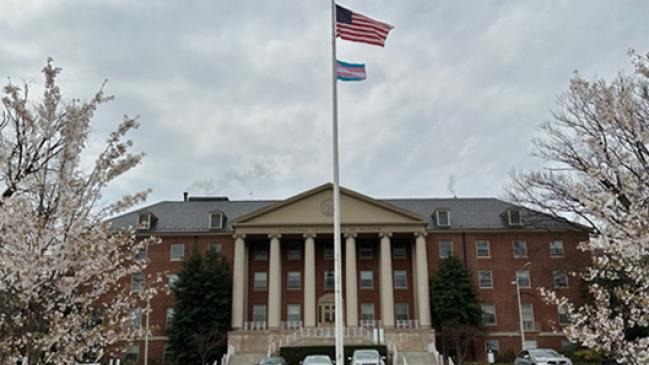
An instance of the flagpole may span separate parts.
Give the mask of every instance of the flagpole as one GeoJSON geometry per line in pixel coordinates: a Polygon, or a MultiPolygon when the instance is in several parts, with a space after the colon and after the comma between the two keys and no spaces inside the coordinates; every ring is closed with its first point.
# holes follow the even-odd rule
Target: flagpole
{"type": "Polygon", "coordinates": [[[340,200],[339,175],[338,127],[337,89],[336,66],[336,7],[335,0],[331,0],[331,22],[332,32],[331,36],[332,52],[332,128],[333,174],[334,239],[334,269],[335,291],[335,359],[336,363],[341,365],[345,363],[344,358],[343,313],[341,271],[341,223],[340,200]]]}

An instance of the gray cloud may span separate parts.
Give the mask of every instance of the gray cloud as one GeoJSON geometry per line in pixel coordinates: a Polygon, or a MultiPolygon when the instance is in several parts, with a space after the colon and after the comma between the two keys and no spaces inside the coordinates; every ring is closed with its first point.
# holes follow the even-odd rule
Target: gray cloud
{"type": "MultiPolygon", "coordinates": [[[[49,55],[64,69],[61,80],[66,97],[88,97],[108,77],[107,91],[118,97],[98,112],[92,141],[99,144],[122,114],[139,115],[142,126],[133,136],[137,148],[148,153],[143,164],[117,181],[105,195],[108,200],[130,191],[153,187],[152,200],[179,199],[188,185],[198,191],[247,198],[252,191],[257,198],[285,197],[331,180],[329,28],[328,2],[283,1],[247,2],[229,0],[209,1],[78,1],[0,0],[0,76],[40,81],[39,71],[49,55]]],[[[629,69],[625,54],[627,49],[649,50],[648,2],[637,1],[564,1],[525,2],[509,0],[496,2],[412,0],[404,3],[385,0],[365,2],[346,0],[345,5],[396,25],[385,49],[340,41],[338,49],[340,59],[367,63],[369,76],[367,82],[340,84],[341,180],[345,186],[373,196],[448,196],[448,184],[462,196],[499,195],[511,169],[534,168],[542,163],[528,156],[530,138],[537,134],[536,126],[549,117],[556,95],[565,90],[573,70],[578,69],[586,76],[612,77],[621,69],[629,69]]]]}

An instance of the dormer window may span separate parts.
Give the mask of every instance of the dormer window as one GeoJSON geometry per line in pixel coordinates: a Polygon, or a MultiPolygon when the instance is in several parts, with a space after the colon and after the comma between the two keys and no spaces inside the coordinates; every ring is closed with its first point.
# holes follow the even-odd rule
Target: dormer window
{"type": "Polygon", "coordinates": [[[435,217],[436,225],[439,227],[449,227],[451,226],[451,222],[450,211],[447,209],[437,209],[435,213],[435,217]]]}
{"type": "Polygon", "coordinates": [[[211,213],[209,219],[210,229],[223,229],[223,224],[224,218],[223,214],[219,212],[214,212],[216,213],[211,213]]]}
{"type": "Polygon", "coordinates": [[[151,228],[152,224],[152,214],[150,213],[143,213],[138,216],[138,220],[137,229],[147,230],[151,228]]]}
{"type": "Polygon", "coordinates": [[[522,215],[522,211],[519,209],[513,208],[507,210],[508,224],[511,226],[520,226],[523,224],[522,215]]]}

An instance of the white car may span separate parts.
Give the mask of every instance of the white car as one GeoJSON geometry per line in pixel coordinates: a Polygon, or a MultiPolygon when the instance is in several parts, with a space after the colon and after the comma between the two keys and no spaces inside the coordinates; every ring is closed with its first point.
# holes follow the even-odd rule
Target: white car
{"type": "Polygon", "coordinates": [[[377,350],[355,350],[352,357],[348,358],[350,365],[385,365],[385,357],[381,356],[377,350]]]}
{"type": "Polygon", "coordinates": [[[521,352],[516,358],[513,365],[572,365],[572,361],[568,358],[560,354],[552,349],[529,349],[521,352]]]}
{"type": "Polygon", "coordinates": [[[305,358],[300,364],[305,365],[332,365],[335,363],[326,355],[310,355],[305,358]]]}

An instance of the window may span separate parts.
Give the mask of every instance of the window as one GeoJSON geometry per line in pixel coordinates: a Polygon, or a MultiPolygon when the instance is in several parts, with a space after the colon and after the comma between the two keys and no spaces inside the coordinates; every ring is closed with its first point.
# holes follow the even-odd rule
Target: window
{"type": "Polygon", "coordinates": [[[512,208],[507,211],[508,220],[508,224],[514,226],[518,226],[522,225],[522,213],[520,209],[514,209],[512,208]]]}
{"type": "Polygon", "coordinates": [[[558,314],[559,324],[563,325],[567,325],[571,323],[567,305],[563,304],[558,306],[558,314]]]}
{"type": "Polygon", "coordinates": [[[221,255],[222,251],[222,245],[219,243],[209,243],[207,247],[208,250],[211,250],[216,253],[220,255],[221,255]]]}
{"type": "Polygon", "coordinates": [[[564,256],[564,252],[563,241],[559,240],[554,240],[552,242],[551,240],[549,247],[550,249],[550,253],[551,257],[562,257],[564,256]]]}
{"type": "Polygon", "coordinates": [[[138,363],[139,357],[139,345],[132,345],[134,346],[129,346],[126,352],[124,357],[124,361],[125,365],[129,365],[138,363]]]}
{"type": "Polygon", "coordinates": [[[447,258],[453,255],[453,242],[450,240],[441,240],[443,241],[439,241],[439,250],[440,258],[447,258]]]}
{"type": "Polygon", "coordinates": [[[533,304],[531,303],[522,303],[521,305],[521,309],[523,321],[523,326],[524,330],[528,331],[532,331],[536,330],[536,328],[534,319],[534,315],[533,304]]]}
{"type": "Polygon", "coordinates": [[[144,286],[144,274],[140,272],[141,273],[136,273],[132,274],[131,281],[131,292],[134,293],[140,293],[142,290],[144,286]]]}
{"type": "Polygon", "coordinates": [[[486,340],[485,343],[485,349],[488,353],[490,350],[495,353],[499,351],[499,340],[486,340]]]}
{"type": "Polygon", "coordinates": [[[165,328],[169,328],[174,317],[175,312],[173,307],[171,307],[166,309],[165,326],[165,328]]]}
{"type": "Polygon", "coordinates": [[[301,248],[299,245],[295,244],[289,246],[287,254],[287,259],[290,260],[301,260],[301,248]]]}
{"type": "Polygon", "coordinates": [[[523,271],[517,271],[518,284],[520,288],[531,288],[531,279],[529,270],[525,270],[523,271]]]}
{"type": "Polygon", "coordinates": [[[141,248],[141,249],[137,251],[134,257],[134,259],[140,261],[138,260],[143,260],[145,259],[147,255],[146,255],[147,253],[145,248],[141,248]]]}
{"type": "Polygon", "coordinates": [[[526,340],[525,343],[525,348],[528,349],[536,349],[538,346],[537,340],[526,340]]]}
{"type": "Polygon", "coordinates": [[[221,213],[211,213],[209,218],[210,224],[210,229],[222,229],[223,227],[223,214],[221,213]]]}
{"type": "Polygon", "coordinates": [[[143,213],[145,214],[140,214],[138,218],[138,223],[137,228],[140,229],[150,229],[151,227],[151,221],[152,221],[150,213],[143,213]]]}
{"type": "Polygon", "coordinates": [[[396,303],[394,304],[395,312],[395,320],[398,321],[407,321],[409,318],[409,307],[408,303],[396,303]]]}
{"type": "Polygon", "coordinates": [[[553,271],[553,275],[554,287],[557,288],[568,288],[568,276],[566,272],[564,271],[553,271]]]}
{"type": "Polygon", "coordinates": [[[324,289],[327,290],[333,290],[335,287],[335,281],[334,272],[332,271],[325,271],[324,274],[324,289]]]}
{"type": "Polygon", "coordinates": [[[288,272],[287,283],[287,289],[300,289],[301,287],[301,273],[299,272],[288,272]]]}
{"type": "Polygon", "coordinates": [[[373,259],[373,248],[371,244],[370,244],[365,243],[360,245],[359,250],[359,258],[365,260],[369,260],[373,259]]]}
{"type": "Polygon", "coordinates": [[[482,314],[482,321],[484,325],[496,325],[496,311],[495,304],[481,304],[482,314]]]}
{"type": "Polygon", "coordinates": [[[183,259],[184,255],[184,244],[180,243],[181,244],[171,244],[170,259],[172,261],[180,261],[183,259]]]}
{"type": "Polygon", "coordinates": [[[324,259],[331,260],[334,258],[334,251],[333,247],[325,247],[323,253],[324,259]]]}
{"type": "Polygon", "coordinates": [[[374,303],[362,303],[361,306],[361,321],[374,321],[375,319],[375,308],[374,303]]]}
{"type": "Polygon", "coordinates": [[[513,249],[514,257],[517,258],[524,258],[528,257],[528,253],[526,241],[522,240],[514,240],[513,243],[513,249]]]}
{"type": "Polygon", "coordinates": [[[407,289],[408,287],[407,272],[402,270],[396,270],[398,271],[394,271],[394,289],[407,289]]]}
{"type": "Polygon", "coordinates": [[[450,211],[446,209],[440,209],[436,211],[436,222],[437,226],[442,227],[448,227],[451,225],[450,216],[450,211]]]}
{"type": "Polygon", "coordinates": [[[485,288],[493,288],[493,284],[492,271],[479,271],[479,287],[484,289],[485,288]]]}
{"type": "Polygon", "coordinates": [[[267,247],[265,247],[255,246],[254,253],[254,260],[257,261],[267,261],[268,259],[268,251],[267,247]]]}
{"type": "Polygon", "coordinates": [[[163,364],[168,365],[174,364],[173,363],[173,353],[171,350],[171,349],[170,345],[166,344],[165,344],[164,348],[163,357],[163,364]]]}
{"type": "Polygon", "coordinates": [[[253,321],[256,322],[266,322],[266,305],[264,304],[256,304],[258,305],[253,305],[253,321]]]}
{"type": "Polygon", "coordinates": [[[300,322],[301,319],[300,306],[299,304],[288,304],[287,307],[287,322],[300,322]]]}
{"type": "Polygon", "coordinates": [[[266,290],[267,288],[267,272],[255,272],[254,275],[254,290],[266,290]]]}
{"type": "Polygon", "coordinates": [[[407,258],[407,252],[406,245],[403,243],[396,243],[393,245],[392,252],[393,258],[398,259],[402,259],[407,258]]]}
{"type": "Polygon", "coordinates": [[[486,240],[478,240],[475,242],[476,248],[476,256],[479,258],[489,258],[490,256],[490,242],[486,240]]]}
{"type": "Polygon", "coordinates": [[[136,308],[131,310],[130,315],[130,320],[129,327],[131,331],[139,330],[141,323],[141,310],[140,308],[136,308]]]}
{"type": "Polygon", "coordinates": [[[168,275],[168,285],[170,289],[173,289],[178,281],[179,278],[178,274],[174,273],[172,273],[168,275]]]}
{"type": "Polygon", "coordinates": [[[562,340],[561,343],[561,349],[566,352],[572,352],[576,350],[577,349],[577,345],[574,343],[568,340],[562,340]]]}
{"type": "Polygon", "coordinates": [[[373,289],[374,285],[373,284],[373,271],[361,271],[360,274],[360,288],[363,289],[373,289]]]}

